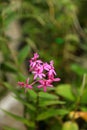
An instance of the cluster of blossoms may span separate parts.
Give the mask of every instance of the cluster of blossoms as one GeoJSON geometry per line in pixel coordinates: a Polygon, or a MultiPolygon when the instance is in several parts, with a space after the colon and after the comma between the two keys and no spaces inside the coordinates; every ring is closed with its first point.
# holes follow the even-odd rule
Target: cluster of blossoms
{"type": "Polygon", "coordinates": [[[19,84],[20,86],[25,88],[28,89],[26,88],[33,89],[33,85],[36,83],[38,83],[37,89],[38,88],[43,88],[45,93],[47,89],[47,87],[53,87],[52,83],[55,82],[60,81],[60,78],[55,78],[56,73],[53,65],[54,64],[53,61],[50,61],[49,65],[46,61],[45,63],[38,59],[39,57],[40,56],[36,53],[34,53],[33,59],[32,57],[29,61],[30,70],[29,71],[34,75],[34,79],[32,80],[34,80],[30,85],[29,83],[29,79],[28,77],[25,83],[23,82],[18,82],[18,86],[19,84]]]}

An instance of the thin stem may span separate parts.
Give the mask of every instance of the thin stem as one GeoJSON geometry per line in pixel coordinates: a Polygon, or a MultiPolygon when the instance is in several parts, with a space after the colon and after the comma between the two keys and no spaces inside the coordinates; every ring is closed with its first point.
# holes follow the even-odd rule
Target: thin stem
{"type": "Polygon", "coordinates": [[[82,97],[85,86],[86,80],[86,74],[84,74],[83,77],[82,84],[80,89],[80,93],[76,103],[76,109],[77,109],[80,102],[81,98],[82,97]]]}
{"type": "Polygon", "coordinates": [[[86,74],[84,74],[83,77],[83,79],[80,91],[80,100],[81,98],[82,97],[85,86],[86,80],[86,74]]]}
{"type": "MultiPolygon", "coordinates": [[[[24,107],[23,112],[23,116],[26,120],[27,118],[27,106],[26,105],[22,106],[24,107]]],[[[29,93],[26,93],[25,101],[28,103],[29,103],[29,99],[28,96],[29,98],[29,93]]],[[[27,130],[29,130],[29,125],[28,127],[25,123],[24,127],[25,126],[27,130]]]]}
{"type": "Polygon", "coordinates": [[[34,85],[35,83],[39,81],[40,80],[37,80],[33,82],[29,85],[34,85]]]}
{"type": "Polygon", "coordinates": [[[86,82],[86,74],[84,74],[83,77],[82,84],[80,89],[80,93],[78,97],[77,101],[75,105],[76,106],[74,112],[72,119],[73,120],[74,120],[75,114],[75,113],[78,109],[81,99],[81,98],[83,94],[86,82]]]}
{"type": "MultiPolygon", "coordinates": [[[[38,116],[39,104],[39,93],[37,91],[37,95],[36,106],[36,118],[38,116]]],[[[36,130],[38,130],[38,121],[36,119],[36,130]]]]}

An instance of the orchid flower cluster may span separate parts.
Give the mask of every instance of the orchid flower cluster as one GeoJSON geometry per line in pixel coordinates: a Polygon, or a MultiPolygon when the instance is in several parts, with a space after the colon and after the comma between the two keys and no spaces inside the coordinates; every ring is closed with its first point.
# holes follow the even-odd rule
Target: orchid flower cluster
{"type": "Polygon", "coordinates": [[[54,66],[53,67],[54,62],[52,61],[50,61],[49,65],[46,61],[45,63],[41,60],[39,59],[39,55],[36,53],[35,52],[33,58],[30,59],[29,62],[30,69],[28,70],[34,75],[33,80],[33,82],[29,84],[29,79],[28,77],[25,83],[23,82],[18,82],[18,85],[25,88],[26,89],[33,89],[34,84],[38,83],[38,84],[37,88],[40,89],[38,88],[43,88],[43,89],[45,93],[47,91],[47,87],[53,87],[52,83],[55,82],[60,81],[60,78],[55,78],[56,74],[54,66]]]}

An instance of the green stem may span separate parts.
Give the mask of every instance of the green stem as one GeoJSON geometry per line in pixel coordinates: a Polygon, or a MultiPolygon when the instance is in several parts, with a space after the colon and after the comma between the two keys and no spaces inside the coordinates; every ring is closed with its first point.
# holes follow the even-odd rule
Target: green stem
{"type": "MultiPolygon", "coordinates": [[[[23,116],[26,120],[27,118],[27,106],[26,105],[22,106],[24,107],[23,112],[23,116]]],[[[28,97],[30,96],[28,95],[30,94],[26,93],[25,101],[29,103],[29,98],[28,97]]],[[[29,126],[25,125],[24,125],[27,130],[29,130],[29,126]]]]}
{"type": "MultiPolygon", "coordinates": [[[[36,106],[36,117],[37,119],[39,108],[39,93],[37,91],[37,95],[36,106]]],[[[38,130],[38,121],[36,119],[36,130],[38,130]]]]}
{"type": "Polygon", "coordinates": [[[73,117],[72,118],[72,122],[74,119],[75,113],[78,109],[81,99],[81,98],[83,94],[86,82],[86,74],[84,74],[83,77],[82,84],[80,89],[80,93],[75,104],[75,108],[73,117]]]}
{"type": "Polygon", "coordinates": [[[86,80],[86,74],[84,74],[83,77],[83,79],[80,91],[80,96],[79,96],[81,100],[81,96],[82,97],[85,86],[86,80]]]}
{"type": "Polygon", "coordinates": [[[81,85],[79,97],[78,97],[77,101],[76,105],[77,103],[76,107],[77,106],[76,108],[78,108],[78,106],[81,100],[81,98],[83,94],[85,86],[86,80],[86,74],[83,75],[82,85],[81,85]]]}

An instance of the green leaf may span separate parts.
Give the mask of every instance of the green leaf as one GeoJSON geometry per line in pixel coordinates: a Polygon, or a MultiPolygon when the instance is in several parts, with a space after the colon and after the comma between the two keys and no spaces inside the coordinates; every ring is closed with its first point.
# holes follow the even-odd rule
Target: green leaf
{"type": "Polygon", "coordinates": [[[22,74],[23,73],[18,72],[17,75],[18,73],[17,77],[17,81],[24,81],[25,82],[27,78],[28,77],[22,74]]]}
{"type": "Polygon", "coordinates": [[[39,97],[43,99],[46,99],[53,100],[51,99],[56,100],[58,99],[58,96],[56,95],[43,92],[39,92],[39,97]]]}
{"type": "Polygon", "coordinates": [[[68,121],[64,123],[63,126],[62,130],[79,130],[78,125],[74,122],[68,121]]]}
{"type": "Polygon", "coordinates": [[[5,110],[3,110],[6,114],[10,116],[19,121],[20,121],[26,125],[30,127],[35,127],[35,126],[34,122],[31,121],[19,116],[12,113],[8,112],[5,110]]]}
{"type": "Polygon", "coordinates": [[[17,69],[12,63],[8,62],[4,62],[6,63],[2,63],[1,66],[1,70],[3,70],[9,72],[17,72],[17,69]]]}
{"type": "Polygon", "coordinates": [[[71,70],[72,70],[77,74],[82,76],[84,73],[87,73],[87,69],[83,68],[80,66],[76,64],[72,64],[71,66],[71,70]]]}
{"type": "Polygon", "coordinates": [[[47,106],[59,104],[65,104],[65,102],[57,100],[52,100],[44,101],[40,100],[39,106],[44,107],[42,106],[47,106]]]}
{"type": "Polygon", "coordinates": [[[31,38],[27,38],[26,41],[27,43],[32,49],[37,50],[36,44],[31,38]]]}
{"type": "Polygon", "coordinates": [[[3,130],[18,130],[18,129],[6,126],[5,127],[4,125],[3,130]]]}
{"type": "Polygon", "coordinates": [[[3,23],[4,21],[3,25],[4,23],[4,27],[8,27],[8,26],[13,20],[17,19],[18,15],[18,12],[12,8],[14,8],[14,5],[13,7],[10,3],[10,5],[5,7],[3,10],[3,14],[4,18],[3,23]]]}
{"type": "Polygon", "coordinates": [[[75,100],[75,96],[73,95],[71,86],[68,84],[62,84],[57,87],[56,88],[56,93],[61,96],[69,100],[74,101],[75,100]]]}
{"type": "Polygon", "coordinates": [[[9,83],[5,82],[3,82],[3,85],[7,88],[12,91],[14,90],[14,86],[13,88],[9,83]]]}
{"type": "Polygon", "coordinates": [[[80,109],[82,110],[80,111],[87,112],[87,107],[84,106],[86,105],[82,106],[81,107],[80,109]]]}
{"type": "Polygon", "coordinates": [[[23,63],[24,61],[28,55],[30,51],[30,49],[28,45],[25,46],[25,47],[20,50],[18,56],[18,60],[21,65],[22,61],[23,63]]]}
{"type": "Polygon", "coordinates": [[[63,116],[69,113],[69,111],[65,109],[56,109],[48,108],[48,110],[47,110],[44,112],[43,112],[37,116],[37,119],[38,121],[48,119],[48,118],[58,116],[58,115],[63,116]]]}
{"type": "Polygon", "coordinates": [[[3,82],[3,85],[11,91],[16,94],[18,94],[18,92],[15,87],[14,87],[10,84],[7,82],[3,82]]]}
{"type": "Polygon", "coordinates": [[[37,93],[33,90],[28,90],[29,96],[30,99],[35,100],[37,97],[37,93]]]}
{"type": "Polygon", "coordinates": [[[87,85],[86,88],[85,88],[81,97],[81,101],[79,101],[83,104],[87,104],[87,85]]]}
{"type": "MultiPolygon", "coordinates": [[[[14,87],[10,84],[7,82],[3,82],[3,86],[5,87],[12,92],[14,93],[12,94],[19,95],[19,93],[16,87],[14,87]]],[[[14,96],[13,95],[13,97],[14,97],[14,96]]]]}

